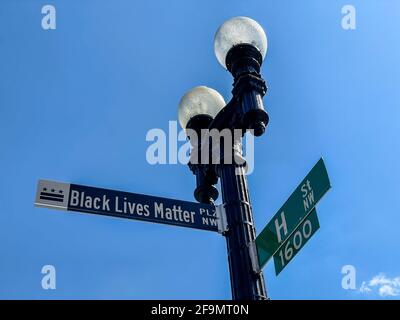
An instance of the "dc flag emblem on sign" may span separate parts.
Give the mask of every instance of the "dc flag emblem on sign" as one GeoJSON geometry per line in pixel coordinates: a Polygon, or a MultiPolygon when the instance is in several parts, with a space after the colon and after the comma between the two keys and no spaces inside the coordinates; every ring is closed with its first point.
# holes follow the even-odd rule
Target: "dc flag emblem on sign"
{"type": "Polygon", "coordinates": [[[36,196],[35,205],[39,206],[48,207],[52,207],[56,209],[61,209],[66,210],[68,206],[69,195],[70,189],[70,184],[51,181],[45,180],[39,180],[37,190],[36,196]]]}

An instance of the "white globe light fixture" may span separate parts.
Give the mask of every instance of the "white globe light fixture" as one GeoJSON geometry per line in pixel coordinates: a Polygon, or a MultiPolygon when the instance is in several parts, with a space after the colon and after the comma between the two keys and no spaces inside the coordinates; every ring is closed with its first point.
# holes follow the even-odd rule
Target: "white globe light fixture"
{"type": "Polygon", "coordinates": [[[193,147],[188,165],[196,176],[196,188],[194,192],[194,196],[196,200],[202,203],[209,203],[218,198],[218,191],[214,186],[218,180],[217,175],[206,170],[207,167],[198,162],[202,159],[201,153],[202,139],[202,130],[207,129],[214,118],[225,106],[225,99],[215,90],[205,86],[199,86],[190,90],[181,98],[178,109],[178,117],[181,127],[187,131],[189,140],[193,147]],[[189,129],[194,131],[198,137],[192,142],[192,133],[188,133],[189,129]]]}
{"type": "Polygon", "coordinates": [[[228,52],[234,47],[238,45],[245,44],[250,45],[258,49],[261,55],[262,59],[264,59],[267,51],[267,37],[262,27],[254,20],[247,17],[238,16],[230,19],[224,22],[218,29],[215,35],[214,42],[214,48],[215,54],[220,64],[225,68],[227,68],[226,59],[228,52]]]}
{"type": "Polygon", "coordinates": [[[211,88],[204,86],[199,86],[194,88],[189,91],[181,98],[178,109],[178,118],[181,125],[183,129],[186,129],[190,123],[195,121],[196,119],[199,121],[205,121],[209,120],[209,123],[225,105],[225,101],[223,97],[215,90],[211,88]]]}
{"type": "Polygon", "coordinates": [[[247,17],[235,17],[226,21],[220,26],[215,35],[214,42],[214,48],[216,56],[220,64],[232,74],[234,79],[234,87],[232,93],[237,100],[241,101],[242,113],[241,119],[242,125],[242,129],[249,130],[256,136],[260,136],[264,133],[269,120],[268,115],[264,109],[262,99],[266,92],[267,88],[260,74],[260,69],[267,51],[267,37],[262,27],[254,20],[247,17]]]}

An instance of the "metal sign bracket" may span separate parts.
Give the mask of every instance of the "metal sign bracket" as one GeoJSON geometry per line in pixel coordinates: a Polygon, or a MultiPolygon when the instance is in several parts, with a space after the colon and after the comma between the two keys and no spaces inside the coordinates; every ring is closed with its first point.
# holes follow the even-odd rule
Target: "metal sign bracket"
{"type": "Polygon", "coordinates": [[[225,205],[223,205],[225,204],[215,205],[217,218],[218,228],[218,233],[222,234],[223,235],[229,230],[226,217],[226,214],[225,205]]]}
{"type": "Polygon", "coordinates": [[[255,241],[253,241],[249,243],[249,249],[252,267],[253,271],[257,274],[258,274],[262,271],[261,270],[258,257],[258,253],[255,241]]]}

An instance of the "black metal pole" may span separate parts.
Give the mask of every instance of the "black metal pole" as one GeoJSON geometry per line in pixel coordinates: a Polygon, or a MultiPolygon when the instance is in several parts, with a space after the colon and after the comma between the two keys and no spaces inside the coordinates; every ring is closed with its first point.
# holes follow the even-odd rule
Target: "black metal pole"
{"type": "MultiPolygon", "coordinates": [[[[255,240],[256,236],[251,205],[249,195],[246,175],[245,174],[245,164],[239,164],[234,162],[231,164],[224,164],[221,158],[221,164],[218,165],[218,173],[220,177],[223,201],[225,208],[228,226],[228,230],[225,235],[226,236],[230,274],[232,296],[233,300],[263,300],[267,299],[267,295],[262,271],[258,267],[258,261],[255,254],[255,240]]],[[[241,148],[233,148],[237,155],[232,158],[241,157],[241,148]]]]}
{"type": "MultiPolygon", "coordinates": [[[[187,125],[187,129],[192,129],[198,134],[201,129],[207,128],[211,131],[215,129],[221,133],[226,129],[231,131],[231,141],[227,140],[221,135],[219,143],[219,151],[217,164],[213,160],[207,165],[189,162],[189,166],[196,176],[197,186],[194,197],[200,202],[211,203],[219,196],[213,185],[217,183],[217,175],[220,176],[223,202],[225,209],[228,228],[224,233],[227,240],[228,258],[229,264],[232,295],[233,300],[267,300],[267,296],[263,274],[259,267],[255,242],[256,236],[245,171],[245,162],[242,156],[241,138],[243,131],[251,130],[255,136],[261,136],[264,132],[269,120],[268,114],[264,109],[262,99],[267,89],[265,82],[261,77],[260,70],[263,58],[259,50],[250,44],[243,44],[232,47],[226,56],[226,66],[234,78],[233,98],[213,119],[198,115],[192,118],[187,125]],[[225,154],[225,143],[230,143],[228,150],[229,154],[225,154]],[[236,129],[240,130],[242,134],[238,137],[234,134],[236,129]],[[224,141],[221,145],[221,136],[224,141]]],[[[211,136],[207,137],[212,142],[204,147],[202,142],[193,146],[198,155],[205,148],[210,148],[211,154],[217,149],[211,136]]]]}

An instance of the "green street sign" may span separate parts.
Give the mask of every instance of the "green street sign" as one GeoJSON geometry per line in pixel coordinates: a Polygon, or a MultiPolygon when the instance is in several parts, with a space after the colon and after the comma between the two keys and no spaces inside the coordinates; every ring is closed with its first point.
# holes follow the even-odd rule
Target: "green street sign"
{"type": "Polygon", "coordinates": [[[295,230],[284,242],[280,247],[280,249],[273,255],[276,275],[278,275],[296,255],[304,246],[308,241],[320,227],[315,207],[311,212],[300,224],[295,230]]]}
{"type": "Polygon", "coordinates": [[[293,232],[306,216],[309,214],[316,204],[331,187],[326,168],[322,158],[321,158],[298,186],[288,199],[258,236],[256,240],[256,244],[258,253],[260,267],[262,268],[271,257],[275,254],[285,241],[293,232]]]}

